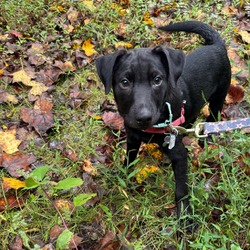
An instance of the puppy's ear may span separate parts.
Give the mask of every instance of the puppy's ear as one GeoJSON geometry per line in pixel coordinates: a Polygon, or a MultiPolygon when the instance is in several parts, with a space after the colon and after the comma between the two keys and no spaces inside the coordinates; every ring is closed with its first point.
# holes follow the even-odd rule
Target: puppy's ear
{"type": "Polygon", "coordinates": [[[122,56],[122,55],[126,54],[126,50],[120,50],[114,53],[103,56],[102,56],[96,59],[96,64],[97,72],[101,80],[105,87],[105,92],[107,95],[110,91],[112,86],[113,75],[113,72],[115,64],[117,61],[118,57],[122,56]]]}
{"type": "Polygon", "coordinates": [[[153,50],[153,52],[158,54],[162,56],[163,60],[167,63],[168,69],[168,79],[172,86],[176,86],[176,83],[180,76],[183,70],[185,62],[185,56],[184,52],[180,50],[176,50],[164,47],[159,45],[160,46],[156,46],[153,50]]]}

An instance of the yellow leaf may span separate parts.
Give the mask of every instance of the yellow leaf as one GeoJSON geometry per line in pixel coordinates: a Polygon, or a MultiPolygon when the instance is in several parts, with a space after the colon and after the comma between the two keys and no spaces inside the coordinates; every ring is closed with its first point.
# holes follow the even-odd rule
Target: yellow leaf
{"type": "Polygon", "coordinates": [[[61,12],[63,12],[64,9],[63,6],[58,6],[57,9],[61,12]]]}
{"type": "Polygon", "coordinates": [[[83,165],[82,167],[84,171],[93,176],[95,176],[97,171],[96,168],[94,168],[91,162],[87,160],[84,160],[83,165]]]}
{"type": "Polygon", "coordinates": [[[13,82],[22,82],[24,85],[32,87],[31,91],[30,89],[30,94],[35,95],[35,96],[38,95],[38,96],[42,94],[44,92],[48,90],[48,86],[47,88],[43,83],[41,83],[31,80],[31,77],[24,71],[26,70],[21,70],[12,74],[13,76],[13,82]]]}
{"type": "Polygon", "coordinates": [[[11,94],[6,93],[6,101],[9,102],[16,104],[18,103],[18,99],[16,98],[17,97],[11,94]]]}
{"type": "Polygon", "coordinates": [[[31,77],[23,70],[19,70],[21,71],[18,71],[12,74],[13,76],[13,82],[21,82],[25,84],[26,85],[28,85],[31,80],[31,77]]]}
{"type": "Polygon", "coordinates": [[[242,39],[245,43],[250,44],[250,33],[247,31],[243,30],[238,32],[240,35],[242,39]]]}
{"type": "Polygon", "coordinates": [[[2,76],[4,74],[4,70],[2,68],[0,71],[0,76],[2,76]]]}
{"type": "Polygon", "coordinates": [[[208,117],[210,114],[209,107],[207,103],[202,109],[201,112],[202,112],[204,116],[208,117]]]}
{"type": "Polygon", "coordinates": [[[12,154],[18,151],[18,146],[20,145],[21,141],[21,140],[16,139],[16,130],[14,129],[12,130],[4,131],[0,131],[0,148],[5,152],[9,154],[12,154]]]}
{"type": "Polygon", "coordinates": [[[85,19],[84,22],[85,25],[88,25],[90,23],[90,19],[85,19]]]}
{"type": "Polygon", "coordinates": [[[144,15],[144,22],[149,25],[151,26],[155,25],[154,24],[150,16],[150,13],[148,12],[147,11],[144,15]]]}
{"type": "Polygon", "coordinates": [[[97,53],[94,48],[94,46],[91,42],[91,39],[88,39],[83,43],[82,48],[83,52],[84,51],[87,56],[92,56],[92,55],[97,53]]]}
{"type": "Polygon", "coordinates": [[[94,11],[96,8],[93,3],[93,1],[82,1],[82,2],[89,10],[94,11]]]}
{"type": "Polygon", "coordinates": [[[138,173],[136,175],[136,181],[140,184],[147,178],[150,173],[161,173],[161,172],[160,168],[154,165],[148,166],[150,165],[145,165],[147,166],[142,167],[138,173]]]}
{"type": "Polygon", "coordinates": [[[11,188],[13,189],[17,189],[16,190],[20,188],[26,187],[26,185],[24,181],[21,181],[17,179],[13,178],[2,177],[3,182],[3,186],[5,190],[7,190],[11,188]]]}
{"type": "Polygon", "coordinates": [[[133,46],[131,43],[123,42],[122,41],[117,43],[116,42],[115,47],[116,49],[121,46],[121,47],[132,48],[133,46]]]}

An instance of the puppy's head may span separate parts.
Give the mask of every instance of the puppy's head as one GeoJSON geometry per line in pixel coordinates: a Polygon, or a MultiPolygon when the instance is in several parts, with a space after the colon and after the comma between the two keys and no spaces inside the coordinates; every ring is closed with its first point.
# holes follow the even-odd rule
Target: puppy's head
{"type": "Polygon", "coordinates": [[[158,123],[164,109],[166,101],[171,101],[172,93],[176,86],[177,81],[181,74],[184,66],[185,56],[183,52],[178,50],[174,50],[160,46],[153,48],[139,49],[129,50],[131,51],[122,50],[97,58],[96,65],[98,74],[105,87],[105,92],[109,93],[112,87],[114,92],[114,96],[118,107],[119,112],[123,118],[126,126],[137,129],[145,129],[158,123]]]}

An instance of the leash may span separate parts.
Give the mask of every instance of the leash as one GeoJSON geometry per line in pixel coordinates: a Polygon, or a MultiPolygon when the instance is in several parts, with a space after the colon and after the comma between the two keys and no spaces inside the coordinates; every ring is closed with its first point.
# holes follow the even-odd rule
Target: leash
{"type": "Polygon", "coordinates": [[[165,134],[164,142],[162,146],[164,147],[168,145],[168,148],[171,149],[175,146],[176,137],[179,133],[182,134],[194,133],[196,137],[201,138],[205,138],[209,136],[209,134],[217,134],[223,132],[227,132],[231,131],[250,127],[250,118],[243,118],[234,120],[215,122],[201,122],[197,124],[194,128],[189,129],[179,126],[185,122],[184,111],[184,107],[182,107],[180,117],[172,122],[172,118],[173,116],[171,111],[171,107],[170,103],[166,102],[168,108],[169,114],[169,119],[165,120],[165,122],[156,125],[143,131],[149,133],[165,134]]]}
{"type": "Polygon", "coordinates": [[[196,137],[201,138],[209,137],[207,136],[210,134],[215,134],[225,132],[229,132],[234,130],[246,128],[250,127],[250,118],[242,118],[240,119],[217,122],[203,122],[199,123],[194,127],[196,128],[189,129],[179,126],[173,126],[173,129],[175,129],[180,133],[195,133],[196,137]]]}

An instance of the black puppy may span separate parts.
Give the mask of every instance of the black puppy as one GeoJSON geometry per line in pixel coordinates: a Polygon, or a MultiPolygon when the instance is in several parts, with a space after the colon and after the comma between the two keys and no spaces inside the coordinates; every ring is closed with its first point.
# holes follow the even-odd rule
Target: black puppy
{"type": "MultiPolygon", "coordinates": [[[[168,155],[172,163],[176,182],[176,189],[175,193],[178,218],[182,213],[187,215],[191,213],[189,206],[187,176],[187,153],[182,141],[182,136],[171,128],[171,124],[188,127],[194,122],[204,103],[209,102],[210,114],[206,121],[215,121],[221,109],[230,84],[231,72],[229,61],[224,43],[217,32],[209,25],[196,21],[189,21],[168,25],[159,29],[166,31],[182,31],[196,33],[200,35],[205,39],[206,45],[198,49],[186,56],[182,51],[160,46],[129,50],[120,50],[112,54],[107,55],[97,58],[96,65],[98,74],[105,87],[105,92],[109,93],[112,87],[119,112],[124,119],[127,138],[127,160],[124,164],[129,164],[134,161],[137,155],[141,142],[154,142],[159,144],[168,155]]],[[[191,228],[191,220],[186,220],[185,224],[191,228]]]]}

